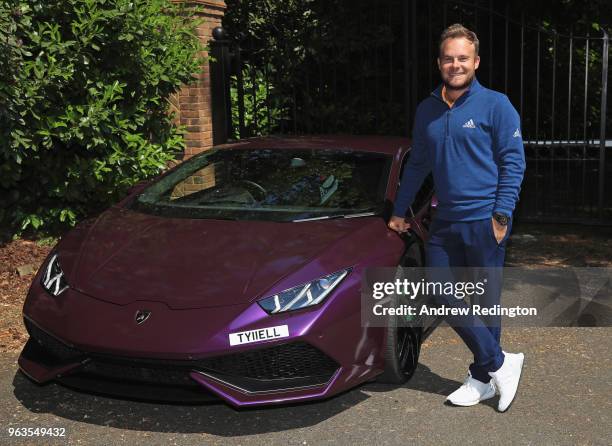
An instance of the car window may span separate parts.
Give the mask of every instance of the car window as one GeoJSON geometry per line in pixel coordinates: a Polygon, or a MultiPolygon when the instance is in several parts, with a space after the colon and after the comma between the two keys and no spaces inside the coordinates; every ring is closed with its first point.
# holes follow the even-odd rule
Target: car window
{"type": "Polygon", "coordinates": [[[141,211],[175,217],[204,218],[255,219],[284,221],[352,214],[362,212],[380,212],[384,202],[384,195],[392,158],[384,154],[346,150],[225,149],[211,151],[193,158],[148,188],[134,201],[133,208],[141,211]]]}

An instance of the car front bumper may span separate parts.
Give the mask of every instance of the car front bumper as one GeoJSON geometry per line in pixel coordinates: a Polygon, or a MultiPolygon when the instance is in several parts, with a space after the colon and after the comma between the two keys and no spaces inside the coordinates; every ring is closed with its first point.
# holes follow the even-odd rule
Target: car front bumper
{"type": "Polygon", "coordinates": [[[41,384],[52,381],[85,391],[130,398],[189,402],[220,398],[237,407],[296,402],[328,397],[371,379],[381,372],[383,367],[382,350],[384,331],[379,328],[360,327],[358,282],[347,280],[334,296],[322,305],[309,310],[269,316],[257,304],[173,311],[161,302],[137,302],[122,306],[109,303],[69,289],[58,298],[50,297],[35,281],[24,307],[24,315],[30,338],[19,359],[20,369],[33,380],[41,384]],[[228,333],[282,325],[289,326],[289,336],[280,339],[233,346],[229,346],[228,333]],[[134,313],[144,308],[151,312],[150,320],[141,325],[134,323],[134,313]]]}

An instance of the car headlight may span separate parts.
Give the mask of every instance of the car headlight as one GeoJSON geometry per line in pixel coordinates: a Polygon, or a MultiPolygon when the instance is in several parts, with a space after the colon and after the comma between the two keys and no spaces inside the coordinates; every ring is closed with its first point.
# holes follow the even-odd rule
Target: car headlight
{"type": "Polygon", "coordinates": [[[64,274],[59,263],[58,255],[54,254],[49,260],[42,276],[41,283],[44,289],[52,295],[57,296],[59,295],[69,287],[64,274]]]}
{"type": "Polygon", "coordinates": [[[267,312],[271,314],[282,312],[295,310],[311,306],[321,303],[325,298],[347,275],[351,269],[347,269],[323,277],[312,281],[308,283],[291,288],[269,297],[267,297],[258,301],[259,305],[267,312]]]}

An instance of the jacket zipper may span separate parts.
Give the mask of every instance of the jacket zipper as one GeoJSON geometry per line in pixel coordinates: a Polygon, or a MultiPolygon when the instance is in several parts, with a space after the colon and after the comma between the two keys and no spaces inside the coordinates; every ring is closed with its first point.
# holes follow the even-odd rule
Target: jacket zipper
{"type": "Polygon", "coordinates": [[[452,110],[444,100],[434,94],[434,91],[429,94],[434,97],[438,100],[445,104],[447,108],[446,114],[445,129],[445,139],[451,138],[450,137],[450,115],[452,111],[452,110]]]}
{"type": "Polygon", "coordinates": [[[445,133],[445,137],[448,139],[450,135],[448,134],[450,133],[449,130],[450,125],[449,124],[451,110],[449,109],[446,113],[446,118],[445,133]]]}
{"type": "Polygon", "coordinates": [[[445,101],[440,98],[433,93],[433,92],[429,94],[432,96],[443,103],[447,107],[445,125],[445,139],[448,139],[450,136],[450,114],[452,110],[445,101]]]}

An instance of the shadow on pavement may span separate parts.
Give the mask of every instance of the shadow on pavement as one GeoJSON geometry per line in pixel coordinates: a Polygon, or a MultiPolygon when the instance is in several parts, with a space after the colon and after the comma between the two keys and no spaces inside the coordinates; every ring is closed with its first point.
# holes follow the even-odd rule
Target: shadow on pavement
{"type": "Polygon", "coordinates": [[[32,382],[18,371],[13,378],[14,394],[26,409],[34,413],[49,413],[62,418],[89,424],[141,431],[176,433],[206,433],[221,436],[240,436],[282,431],[313,426],[365,401],[369,396],[358,388],[323,401],[283,406],[236,410],[223,403],[211,403],[192,405],[158,404],[108,398],[73,391],[56,384],[40,386],[32,382]]]}
{"type": "MultiPolygon", "coordinates": [[[[401,386],[405,388],[428,393],[443,395],[447,395],[458,388],[463,383],[453,380],[444,378],[431,371],[429,367],[419,363],[415,372],[411,379],[401,386]]],[[[371,383],[364,386],[363,390],[375,392],[385,392],[398,387],[390,384],[371,383]]]]}
{"type": "MultiPolygon", "coordinates": [[[[437,374],[432,372],[430,368],[422,364],[418,364],[417,368],[412,378],[401,387],[407,389],[446,396],[456,390],[463,383],[450,379],[444,378],[437,374]]],[[[376,392],[386,392],[398,387],[389,384],[371,383],[361,388],[365,391],[376,392]]],[[[481,403],[495,409],[497,406],[497,396],[481,403]]],[[[444,403],[450,406],[453,405],[449,403],[444,403]]]]}

